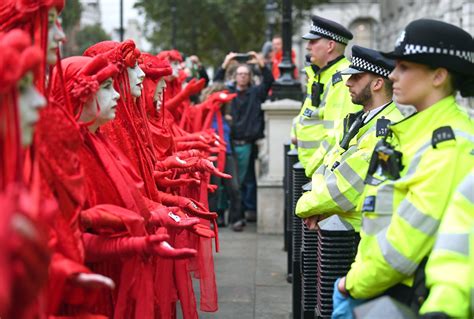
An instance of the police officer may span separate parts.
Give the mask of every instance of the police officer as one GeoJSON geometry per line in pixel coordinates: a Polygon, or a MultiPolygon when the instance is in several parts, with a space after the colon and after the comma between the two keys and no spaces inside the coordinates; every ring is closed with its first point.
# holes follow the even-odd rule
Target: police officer
{"type": "Polygon", "coordinates": [[[427,286],[430,290],[428,298],[423,305],[420,311],[423,319],[460,318],[474,318],[474,312],[474,185],[474,168],[462,182],[453,196],[442,220],[434,247],[426,267],[426,280],[427,286]]]}
{"type": "Polygon", "coordinates": [[[352,99],[352,103],[363,106],[363,110],[346,116],[343,137],[340,143],[325,156],[323,163],[312,176],[312,190],[303,194],[296,205],[296,215],[305,219],[305,222],[310,229],[314,229],[319,220],[335,213],[339,215],[351,224],[358,233],[361,225],[361,212],[355,210],[364,188],[364,180],[369,164],[371,154],[379,138],[385,134],[389,122],[398,122],[403,116],[392,101],[392,82],[387,78],[394,67],[394,61],[383,57],[379,52],[355,45],[352,48],[352,61],[350,67],[341,71],[342,75],[351,75],[346,83],[352,99]]]}
{"type": "Polygon", "coordinates": [[[347,68],[350,63],[344,56],[345,47],[353,37],[352,33],[341,25],[333,21],[317,16],[313,16],[310,31],[302,37],[308,41],[307,47],[312,65],[305,69],[308,75],[307,96],[296,122],[296,135],[299,160],[307,171],[307,176],[311,176],[328,150],[335,144],[335,133],[338,125],[342,125],[342,119],[349,113],[359,111],[360,107],[351,103],[350,95],[344,85],[344,81],[340,71],[347,68]],[[320,146],[319,156],[310,162],[311,157],[320,146]]]}
{"type": "Polygon", "coordinates": [[[455,101],[455,94],[459,90],[463,96],[474,96],[474,42],[471,35],[458,27],[437,20],[421,19],[409,23],[397,40],[394,51],[384,55],[396,59],[396,67],[389,77],[393,82],[395,102],[413,105],[418,112],[399,122],[389,126],[386,137],[377,143],[369,168],[362,207],[363,217],[360,242],[356,259],[346,277],[337,281],[334,298],[334,308],[342,306],[341,298],[371,298],[384,293],[415,308],[419,306],[413,300],[423,300],[413,295],[419,288],[413,284],[424,261],[432,249],[440,222],[453,193],[474,165],[474,124],[467,114],[455,101]]]}

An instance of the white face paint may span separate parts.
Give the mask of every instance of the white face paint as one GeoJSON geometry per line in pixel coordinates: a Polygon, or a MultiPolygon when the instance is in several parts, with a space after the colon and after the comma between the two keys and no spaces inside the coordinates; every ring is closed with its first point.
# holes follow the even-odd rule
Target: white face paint
{"type": "Polygon", "coordinates": [[[171,62],[172,72],[171,77],[177,78],[179,76],[179,72],[181,68],[181,63],[178,61],[173,61],[171,62]]]}
{"type": "Polygon", "coordinates": [[[31,71],[24,76],[19,85],[20,94],[19,98],[20,116],[21,135],[22,145],[27,146],[31,144],[34,131],[34,127],[39,118],[39,114],[38,110],[46,105],[46,100],[36,88],[33,83],[33,76],[31,71]]]}
{"type": "Polygon", "coordinates": [[[115,119],[117,102],[121,95],[114,89],[113,85],[113,81],[110,77],[102,83],[98,92],[97,93],[97,101],[100,107],[100,112],[97,119],[99,122],[104,124],[111,120],[115,119]]]}
{"type": "Polygon", "coordinates": [[[154,99],[153,98],[155,105],[156,109],[159,113],[162,104],[163,102],[163,94],[164,90],[166,87],[166,81],[162,78],[161,78],[158,83],[155,90],[154,99]]]}
{"type": "Polygon", "coordinates": [[[86,103],[80,116],[80,120],[84,122],[88,122],[96,119],[92,126],[96,128],[107,123],[112,120],[115,119],[117,102],[120,97],[119,93],[114,89],[113,84],[113,80],[110,78],[101,83],[100,88],[92,99],[86,103]],[[97,102],[100,107],[100,111],[97,115],[97,102]]]}
{"type": "Polygon", "coordinates": [[[57,61],[57,57],[56,53],[58,46],[59,48],[59,43],[65,40],[65,34],[57,24],[57,20],[58,14],[56,8],[52,7],[49,11],[48,16],[48,35],[47,60],[48,65],[55,65],[57,61]]]}
{"type": "Polygon", "coordinates": [[[140,67],[139,67],[137,63],[134,68],[127,68],[128,75],[129,79],[131,94],[134,97],[140,97],[142,93],[142,87],[143,89],[142,83],[145,77],[145,74],[140,67]]]}

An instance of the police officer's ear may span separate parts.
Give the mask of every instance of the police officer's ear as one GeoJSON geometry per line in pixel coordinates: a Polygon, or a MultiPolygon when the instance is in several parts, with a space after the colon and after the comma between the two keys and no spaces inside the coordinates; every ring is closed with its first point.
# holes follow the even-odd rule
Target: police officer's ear
{"type": "Polygon", "coordinates": [[[377,92],[383,89],[384,87],[384,81],[382,77],[375,77],[372,81],[371,85],[372,89],[372,91],[377,92]]]}
{"type": "Polygon", "coordinates": [[[330,53],[335,52],[333,51],[337,50],[337,42],[333,40],[329,40],[328,38],[327,47],[327,52],[330,53]]]}
{"type": "Polygon", "coordinates": [[[449,91],[453,91],[455,89],[451,87],[451,83],[449,71],[445,68],[437,68],[433,70],[432,77],[432,85],[436,88],[444,88],[449,91]]]}

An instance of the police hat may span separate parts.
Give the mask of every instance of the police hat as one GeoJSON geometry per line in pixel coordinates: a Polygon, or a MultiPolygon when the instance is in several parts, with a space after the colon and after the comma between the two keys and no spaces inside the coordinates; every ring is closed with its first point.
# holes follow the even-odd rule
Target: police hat
{"type": "Polygon", "coordinates": [[[396,41],[394,51],[382,54],[388,58],[405,60],[435,67],[443,67],[453,72],[471,76],[474,74],[474,41],[472,36],[467,32],[460,28],[450,24],[440,21],[428,19],[420,19],[409,23],[396,41]]]}
{"type": "Polygon", "coordinates": [[[348,29],[341,25],[333,21],[323,18],[319,16],[313,15],[312,18],[312,23],[310,27],[310,31],[306,34],[302,36],[303,39],[308,40],[318,39],[322,37],[344,44],[347,44],[353,37],[352,33],[348,29]]]}
{"type": "Polygon", "coordinates": [[[354,74],[368,72],[387,78],[395,66],[394,60],[389,59],[384,57],[377,51],[367,48],[356,45],[352,46],[352,54],[351,65],[346,69],[340,72],[343,74],[354,74]]]}

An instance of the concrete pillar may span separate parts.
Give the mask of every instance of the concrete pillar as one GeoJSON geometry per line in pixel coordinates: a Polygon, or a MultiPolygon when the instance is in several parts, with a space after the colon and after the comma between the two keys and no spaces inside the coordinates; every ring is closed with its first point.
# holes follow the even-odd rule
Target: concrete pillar
{"type": "Polygon", "coordinates": [[[263,103],[262,108],[265,112],[265,138],[263,142],[259,157],[260,161],[260,172],[257,183],[257,199],[258,205],[257,209],[258,213],[257,228],[258,233],[267,234],[283,234],[284,193],[283,184],[284,168],[283,145],[285,141],[289,140],[292,120],[298,113],[302,102],[286,99],[276,101],[263,103]]]}

